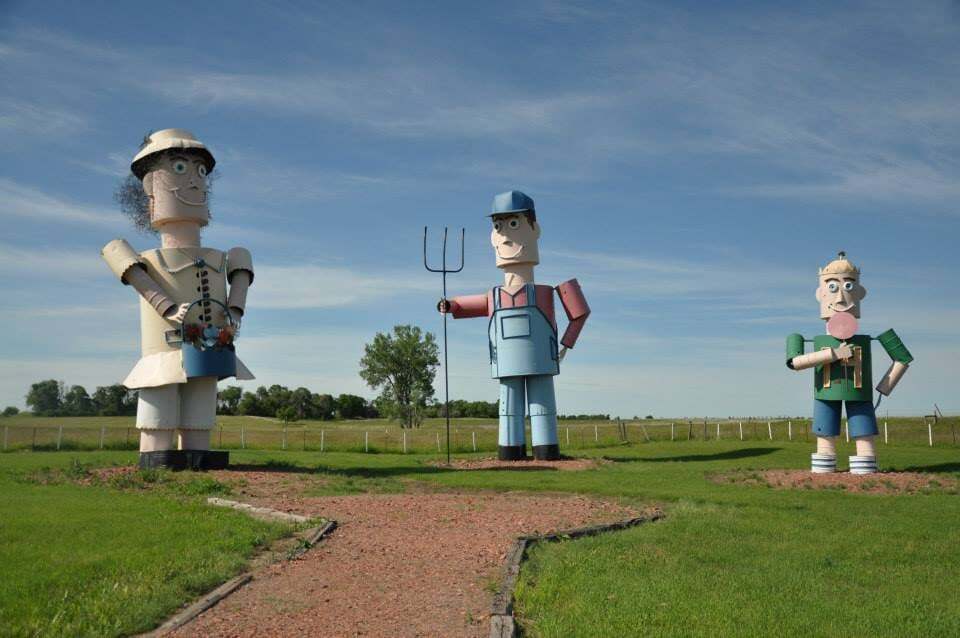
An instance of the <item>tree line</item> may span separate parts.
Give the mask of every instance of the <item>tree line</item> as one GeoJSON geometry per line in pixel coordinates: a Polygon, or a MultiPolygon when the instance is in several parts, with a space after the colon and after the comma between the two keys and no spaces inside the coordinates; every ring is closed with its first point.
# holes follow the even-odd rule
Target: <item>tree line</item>
{"type": "Polygon", "coordinates": [[[68,386],[62,381],[51,379],[32,383],[26,397],[26,403],[33,415],[42,416],[129,416],[136,414],[137,402],[136,393],[119,384],[97,387],[91,396],[83,386],[77,385],[68,386]]]}
{"type": "Polygon", "coordinates": [[[261,386],[253,392],[244,392],[240,386],[229,386],[218,393],[218,414],[272,417],[285,421],[351,419],[377,418],[380,414],[375,402],[368,402],[365,398],[350,394],[341,394],[336,397],[329,394],[317,394],[302,386],[292,390],[276,384],[269,387],[261,386]]]}

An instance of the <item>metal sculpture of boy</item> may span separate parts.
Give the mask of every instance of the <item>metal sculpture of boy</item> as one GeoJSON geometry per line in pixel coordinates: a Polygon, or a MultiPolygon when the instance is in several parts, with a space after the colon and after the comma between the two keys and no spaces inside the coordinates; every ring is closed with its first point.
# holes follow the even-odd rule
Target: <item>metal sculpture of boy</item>
{"type": "Polygon", "coordinates": [[[559,365],[568,350],[573,348],[590,312],[577,280],[572,279],[555,287],[534,284],[534,267],[539,263],[538,242],[541,232],[532,198],[519,191],[509,191],[496,196],[493,201],[491,242],[495,252],[497,267],[504,271],[504,285],[495,287],[488,293],[440,300],[438,310],[452,314],[454,318],[489,317],[489,351],[492,377],[500,381],[498,457],[502,460],[520,460],[526,457],[524,418],[527,406],[531,422],[533,455],[535,459],[554,460],[560,458],[557,431],[556,403],[553,376],[559,374],[559,365]],[[559,341],[554,309],[554,291],[558,293],[570,324],[559,341]]]}
{"type": "MultiPolygon", "coordinates": [[[[816,293],[828,334],[813,338],[813,352],[805,355],[804,339],[799,333],[787,337],[786,365],[793,370],[815,368],[813,430],[817,437],[817,452],[811,455],[813,473],[828,473],[836,471],[836,438],[840,433],[841,409],[845,401],[849,433],[856,441],[856,455],[850,457],[850,472],[856,474],[876,473],[877,467],[874,439],[878,432],[872,393],[871,336],[857,334],[860,303],[867,293],[860,281],[860,272],[841,251],[837,258],[819,271],[819,286],[816,293]]],[[[893,362],[876,387],[881,396],[889,395],[905,373],[913,357],[892,329],[876,337],[893,362]]]]}
{"type": "Polygon", "coordinates": [[[207,176],[216,163],[210,151],[189,132],[181,129],[165,129],[148,136],[131,163],[132,174],[142,182],[142,204],[132,214],[160,234],[161,248],[138,253],[123,239],[114,239],[103,248],[102,257],[124,284],[132,286],[140,295],[141,358],[123,382],[126,387],[139,390],[136,427],[140,430],[140,463],[141,467],[202,468],[226,466],[228,453],[208,451],[217,407],[217,381],[222,378],[253,379],[252,375],[236,357],[232,341],[245,308],[247,289],[254,279],[251,255],[246,248],[231,248],[227,253],[200,246],[200,229],[209,223],[207,176]]]}

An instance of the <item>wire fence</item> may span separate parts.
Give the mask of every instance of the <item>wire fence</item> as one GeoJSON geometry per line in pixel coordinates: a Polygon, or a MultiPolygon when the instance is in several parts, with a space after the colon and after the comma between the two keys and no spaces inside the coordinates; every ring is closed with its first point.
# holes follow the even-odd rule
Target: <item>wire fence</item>
{"type": "MultiPolygon", "coordinates": [[[[402,429],[395,427],[326,427],[312,423],[282,427],[217,426],[211,432],[211,445],[217,449],[292,450],[324,452],[407,453],[438,453],[446,450],[446,434],[440,429],[402,429]]],[[[777,420],[751,420],[650,422],[645,420],[617,420],[599,423],[560,423],[558,432],[561,449],[572,450],[607,447],[625,444],[661,441],[814,441],[809,419],[781,419],[777,420]]],[[[3,425],[1,451],[28,450],[137,450],[139,442],[139,432],[135,427],[47,425],[3,425]]],[[[938,420],[900,419],[879,421],[878,443],[904,445],[957,446],[959,418],[938,420]]],[[[451,428],[450,445],[453,453],[493,452],[497,450],[498,427],[496,423],[451,428]]],[[[841,438],[850,439],[845,422],[841,438]]]]}

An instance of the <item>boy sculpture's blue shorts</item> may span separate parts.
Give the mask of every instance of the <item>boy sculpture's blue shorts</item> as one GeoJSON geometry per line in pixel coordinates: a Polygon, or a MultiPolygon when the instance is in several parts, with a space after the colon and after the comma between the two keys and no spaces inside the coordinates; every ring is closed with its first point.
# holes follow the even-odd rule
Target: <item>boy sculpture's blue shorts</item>
{"type": "MultiPolygon", "coordinates": [[[[846,405],[849,433],[851,437],[873,436],[878,434],[878,429],[874,407],[870,401],[847,401],[846,405]]],[[[816,436],[827,437],[838,436],[840,432],[842,401],[838,400],[823,400],[815,399],[813,423],[813,431],[816,436]]]]}

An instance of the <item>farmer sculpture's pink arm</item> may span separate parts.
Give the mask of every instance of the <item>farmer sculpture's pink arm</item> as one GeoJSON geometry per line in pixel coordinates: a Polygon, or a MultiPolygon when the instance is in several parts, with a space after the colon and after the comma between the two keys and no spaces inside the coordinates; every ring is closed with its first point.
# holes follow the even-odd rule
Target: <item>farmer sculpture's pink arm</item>
{"type": "Polygon", "coordinates": [[[448,300],[449,304],[449,312],[457,319],[464,318],[485,317],[490,315],[490,293],[485,294],[469,295],[455,297],[448,300]]]}
{"type": "Polygon", "coordinates": [[[583,328],[590,313],[590,309],[577,280],[572,279],[559,285],[556,289],[567,316],[569,323],[561,340],[561,344],[566,348],[571,349],[573,348],[583,328]]]}

